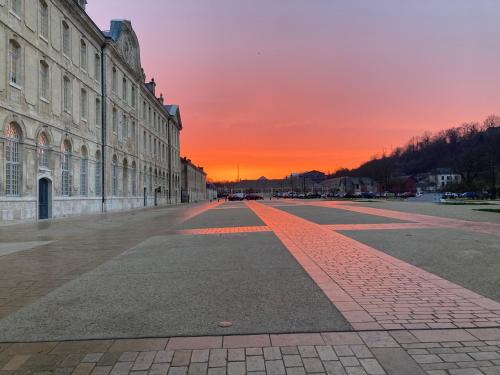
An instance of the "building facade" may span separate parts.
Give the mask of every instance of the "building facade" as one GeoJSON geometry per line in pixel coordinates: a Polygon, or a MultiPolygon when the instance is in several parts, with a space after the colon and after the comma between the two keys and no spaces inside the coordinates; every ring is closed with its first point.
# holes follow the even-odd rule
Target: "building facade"
{"type": "Polygon", "coordinates": [[[157,98],[154,80],[146,83],[140,60],[139,42],[129,21],[112,21],[109,31],[101,31],[85,12],[85,0],[0,0],[0,50],[7,52],[0,55],[0,221],[13,220],[30,220],[136,208],[156,204],[179,203],[181,198],[181,182],[179,134],[182,128],[178,106],[165,106],[162,94],[157,98]]]}
{"type": "Polygon", "coordinates": [[[191,160],[184,157],[181,160],[181,177],[182,195],[181,193],[182,202],[186,203],[203,201],[207,199],[206,174],[202,167],[197,166],[191,162],[191,160]]]}

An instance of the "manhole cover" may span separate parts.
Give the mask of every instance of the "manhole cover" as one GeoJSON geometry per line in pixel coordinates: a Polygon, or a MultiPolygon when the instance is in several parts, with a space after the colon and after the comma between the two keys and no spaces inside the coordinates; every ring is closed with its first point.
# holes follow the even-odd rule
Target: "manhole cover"
{"type": "Polygon", "coordinates": [[[227,328],[227,327],[231,327],[233,324],[233,322],[228,320],[224,320],[219,322],[216,324],[220,327],[227,328]]]}

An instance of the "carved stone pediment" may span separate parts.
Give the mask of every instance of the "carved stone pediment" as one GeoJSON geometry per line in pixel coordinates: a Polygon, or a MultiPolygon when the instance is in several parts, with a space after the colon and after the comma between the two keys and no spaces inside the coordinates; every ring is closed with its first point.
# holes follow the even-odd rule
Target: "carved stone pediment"
{"type": "Polygon", "coordinates": [[[116,48],[127,63],[138,75],[142,75],[140,57],[140,49],[137,37],[131,25],[131,22],[127,20],[113,20],[111,23],[111,28],[108,35],[113,41],[116,48]]]}

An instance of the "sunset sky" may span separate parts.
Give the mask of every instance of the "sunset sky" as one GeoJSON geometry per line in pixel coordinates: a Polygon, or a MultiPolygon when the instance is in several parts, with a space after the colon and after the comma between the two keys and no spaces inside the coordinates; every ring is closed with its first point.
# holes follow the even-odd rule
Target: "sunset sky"
{"type": "Polygon", "coordinates": [[[88,13],[102,29],[108,29],[110,19],[129,18],[141,42],[141,59],[148,78],[153,76],[168,102],[180,104],[184,127],[181,137],[181,153],[204,167],[212,180],[235,179],[239,163],[241,178],[279,178],[291,173],[314,169],[333,171],[341,167],[355,167],[372,156],[402,144],[413,136],[454,126],[466,121],[481,121],[492,113],[500,114],[500,0],[132,0],[89,0],[88,13]]]}

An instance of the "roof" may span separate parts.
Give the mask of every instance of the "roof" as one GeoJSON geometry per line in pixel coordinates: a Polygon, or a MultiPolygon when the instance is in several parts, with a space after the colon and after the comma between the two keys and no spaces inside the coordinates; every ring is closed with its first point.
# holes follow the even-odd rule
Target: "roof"
{"type": "Polygon", "coordinates": [[[168,113],[172,116],[176,117],[178,121],[179,128],[182,129],[182,122],[180,114],[180,109],[178,105],[174,104],[167,104],[169,105],[165,105],[164,107],[168,113]]]}

